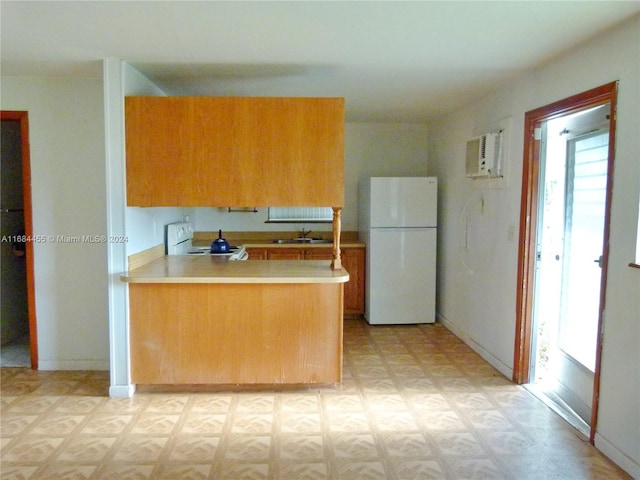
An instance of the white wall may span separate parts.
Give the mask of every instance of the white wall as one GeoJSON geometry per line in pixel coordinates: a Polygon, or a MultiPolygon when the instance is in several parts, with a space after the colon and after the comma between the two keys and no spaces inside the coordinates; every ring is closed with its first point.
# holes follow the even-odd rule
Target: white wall
{"type": "Polygon", "coordinates": [[[376,176],[426,176],[428,169],[428,151],[429,131],[426,124],[351,123],[346,125],[345,134],[345,211],[343,215],[343,230],[358,230],[358,184],[361,179],[376,176]]]}
{"type": "MultiPolygon", "coordinates": [[[[103,92],[101,78],[2,77],[2,110],[28,110],[29,120],[34,235],[53,236],[106,235],[103,92]]],[[[62,243],[48,238],[45,243],[34,243],[35,284],[39,366],[41,370],[60,369],[107,369],[109,349],[107,306],[106,243],[62,243]]]]}
{"type": "Polygon", "coordinates": [[[160,244],[164,243],[164,224],[183,219],[182,215],[190,213],[190,209],[168,208],[139,208],[126,206],[126,177],[124,115],[124,96],[129,95],[164,95],[162,91],[137,70],[119,59],[104,59],[103,66],[105,126],[104,136],[106,140],[105,161],[107,193],[106,202],[108,235],[116,238],[123,237],[128,240],[123,243],[109,243],[107,265],[108,271],[108,294],[110,349],[110,397],[127,397],[133,395],[136,387],[131,384],[128,315],[128,291],[126,285],[120,281],[120,274],[128,269],[128,256],[160,244]]]}
{"type": "Polygon", "coordinates": [[[606,308],[604,327],[599,415],[596,440],[596,446],[636,478],[640,478],[640,297],[640,272],[626,266],[634,259],[640,190],[640,123],[640,16],[545,66],[536,69],[492,95],[433,124],[431,129],[430,174],[440,177],[440,215],[438,312],[442,320],[506,375],[511,376],[513,366],[519,211],[522,171],[524,112],[619,79],[616,153],[615,159],[606,308]],[[464,177],[465,139],[503,119],[510,119],[507,181],[478,189],[478,183],[464,177]]]}
{"type": "MultiPolygon", "coordinates": [[[[345,128],[345,204],[342,214],[342,231],[358,231],[358,183],[360,179],[372,176],[427,176],[428,129],[426,124],[376,123],[346,123],[345,128]]],[[[214,208],[195,208],[194,213],[196,228],[201,231],[215,231],[219,229],[230,231],[299,231],[302,227],[316,231],[331,231],[331,224],[266,224],[267,208],[259,208],[257,213],[228,213],[226,209],[214,208]]]]}

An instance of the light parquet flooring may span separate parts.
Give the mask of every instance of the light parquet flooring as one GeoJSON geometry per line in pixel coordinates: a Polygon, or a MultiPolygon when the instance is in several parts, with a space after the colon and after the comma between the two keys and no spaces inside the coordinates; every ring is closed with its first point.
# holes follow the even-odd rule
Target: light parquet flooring
{"type": "Polygon", "coordinates": [[[630,478],[591,446],[585,438],[524,389],[511,383],[441,325],[371,327],[361,320],[345,320],[344,381],[341,385],[278,391],[139,392],[131,399],[108,398],[109,377],[107,372],[38,372],[25,368],[3,368],[1,390],[1,453],[0,476],[2,480],[25,479],[110,479],[117,480],[174,479],[178,480],[233,479],[343,479],[347,480],[406,479],[553,479],[572,480],[630,478]]]}

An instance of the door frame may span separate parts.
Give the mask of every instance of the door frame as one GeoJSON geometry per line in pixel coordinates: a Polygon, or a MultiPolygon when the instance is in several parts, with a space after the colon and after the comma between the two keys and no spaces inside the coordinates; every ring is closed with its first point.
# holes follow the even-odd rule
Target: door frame
{"type": "MultiPolygon", "coordinates": [[[[0,111],[0,120],[5,121],[14,121],[20,123],[23,194],[23,201],[25,230],[25,234],[28,240],[34,237],[33,228],[32,205],[31,176],[29,139],[29,129],[28,112],[24,111],[0,111]]],[[[30,353],[31,369],[38,370],[38,363],[37,324],[36,318],[35,295],[34,266],[33,241],[25,241],[26,256],[27,298],[28,306],[30,349],[30,353]]]]}
{"type": "Polygon", "coordinates": [[[600,304],[598,316],[596,358],[591,418],[590,443],[594,443],[597,421],[600,378],[603,315],[605,307],[610,225],[610,217],[615,147],[616,122],[617,82],[612,82],[525,113],[523,168],[520,217],[516,306],[516,323],[513,376],[514,383],[521,384],[530,383],[529,373],[531,360],[534,295],[534,283],[537,236],[538,204],[540,139],[536,139],[536,131],[544,121],[604,104],[610,103],[607,192],[606,198],[601,279],[600,304]]]}

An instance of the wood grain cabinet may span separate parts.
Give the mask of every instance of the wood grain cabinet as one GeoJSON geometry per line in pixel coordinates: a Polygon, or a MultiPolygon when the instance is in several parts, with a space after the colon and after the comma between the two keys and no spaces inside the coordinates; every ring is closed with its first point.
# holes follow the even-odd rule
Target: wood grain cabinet
{"type": "Polygon", "coordinates": [[[344,98],[226,97],[125,97],[126,166],[127,204],[133,206],[344,206],[344,98]]]}
{"type": "MultiPolygon", "coordinates": [[[[345,247],[341,249],[343,267],[349,272],[350,279],[344,286],[344,315],[363,315],[365,307],[365,248],[345,247]]],[[[298,247],[282,248],[246,247],[250,260],[332,260],[332,248],[310,248],[298,247]]]]}
{"type": "Polygon", "coordinates": [[[305,250],[301,248],[272,248],[267,250],[267,260],[305,260],[305,250]]]}
{"type": "Polygon", "coordinates": [[[365,248],[342,248],[342,262],[343,266],[350,276],[350,280],[345,284],[344,293],[344,315],[364,315],[365,307],[365,248]]]}
{"type": "Polygon", "coordinates": [[[248,259],[251,260],[266,260],[267,258],[267,248],[257,247],[245,247],[245,249],[248,255],[248,259]]]}

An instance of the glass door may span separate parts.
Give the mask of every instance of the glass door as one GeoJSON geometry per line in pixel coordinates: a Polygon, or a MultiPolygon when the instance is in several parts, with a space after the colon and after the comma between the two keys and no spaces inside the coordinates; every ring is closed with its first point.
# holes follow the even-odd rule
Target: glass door
{"type": "Polygon", "coordinates": [[[558,347],[567,355],[591,371],[595,371],[595,356],[597,327],[600,298],[601,266],[603,250],[603,236],[606,198],[608,157],[608,130],[585,134],[568,140],[567,145],[567,177],[564,236],[564,254],[562,258],[562,281],[560,322],[558,336],[558,347]]]}
{"type": "Polygon", "coordinates": [[[608,126],[609,104],[543,122],[540,152],[540,184],[538,211],[537,239],[532,341],[535,358],[531,363],[530,379],[542,392],[566,406],[588,425],[591,417],[594,374],[596,357],[598,322],[600,307],[601,273],[607,190],[608,146],[609,137],[608,126]]]}

